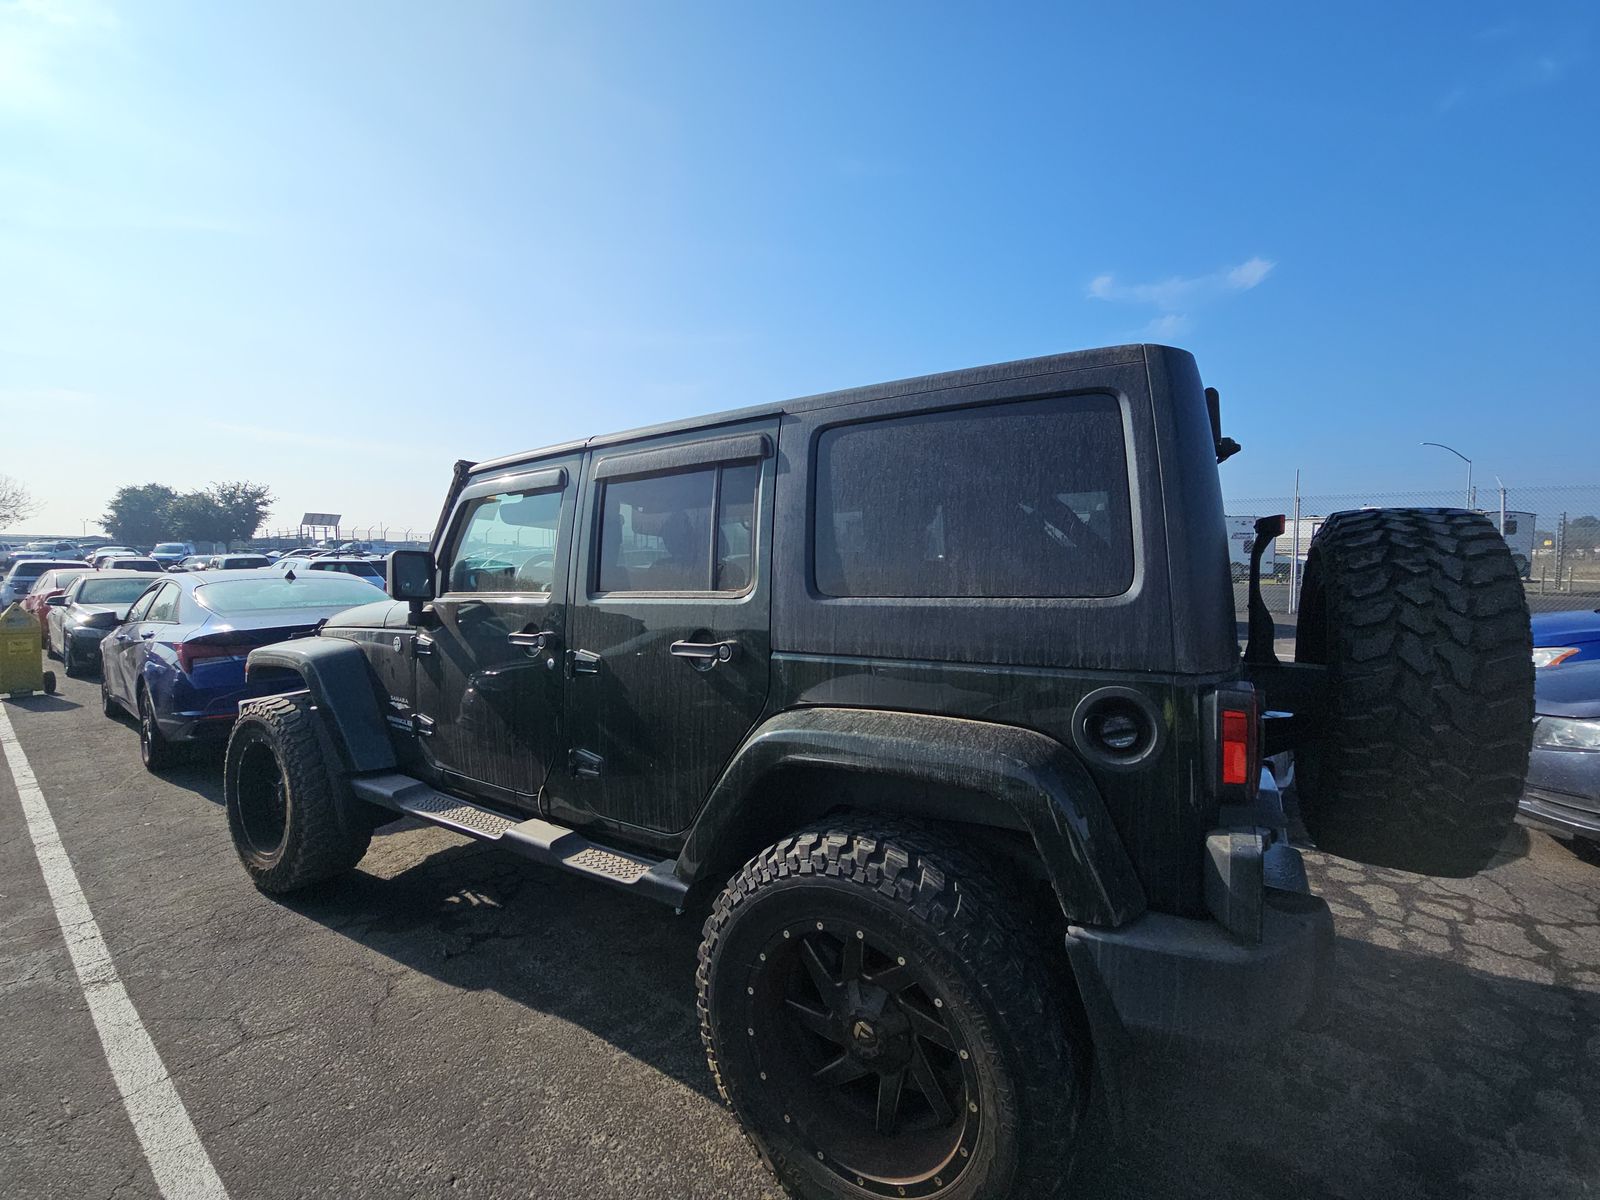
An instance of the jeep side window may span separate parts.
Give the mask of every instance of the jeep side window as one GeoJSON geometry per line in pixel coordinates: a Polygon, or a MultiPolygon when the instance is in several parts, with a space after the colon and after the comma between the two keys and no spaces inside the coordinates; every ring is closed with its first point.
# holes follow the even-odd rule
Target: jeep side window
{"type": "Polygon", "coordinates": [[[601,497],[598,591],[740,592],[750,586],[755,497],[760,471],[758,464],[704,468],[606,482],[601,497]]]}
{"type": "Polygon", "coordinates": [[[450,560],[447,576],[449,592],[549,593],[552,585],[562,494],[558,489],[535,492],[509,492],[473,500],[450,560]]]}
{"type": "Polygon", "coordinates": [[[1127,592],[1133,577],[1132,522],[1121,411],[1115,397],[1084,395],[974,407],[838,426],[822,431],[817,444],[814,575],[819,592],[837,597],[978,598],[1107,597],[1127,592]]]}

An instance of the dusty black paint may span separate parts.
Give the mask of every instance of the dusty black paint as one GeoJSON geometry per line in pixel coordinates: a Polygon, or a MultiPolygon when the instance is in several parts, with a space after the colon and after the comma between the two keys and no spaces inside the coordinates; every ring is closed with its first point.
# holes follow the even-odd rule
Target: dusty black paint
{"type": "Polygon", "coordinates": [[[1065,909],[1085,922],[1120,923],[1144,909],[1200,916],[1201,843],[1217,812],[1202,770],[1200,711],[1203,694],[1239,672],[1213,436],[1197,371],[1185,352],[1135,345],[1063,355],[869,387],[618,434],[485,462],[457,474],[433,552],[444,565],[472,499],[565,472],[556,577],[549,595],[442,594],[417,628],[392,631],[395,609],[372,609],[367,633],[343,621],[324,631],[371,657],[368,692],[384,699],[393,753],[434,786],[512,813],[535,813],[616,843],[679,858],[683,877],[758,849],[741,838],[776,836],[756,815],[771,810],[775,770],[854,771],[851,805],[872,807],[874,780],[899,809],[920,803],[929,816],[1022,831],[1034,842],[1065,909]],[[1121,595],[1083,599],[865,599],[822,596],[812,583],[810,521],[815,440],[826,428],[869,418],[1083,393],[1113,396],[1123,425],[1134,559],[1133,582],[1121,595]],[[599,462],[628,475],[721,461],[732,455],[761,463],[750,588],[740,593],[597,592],[599,462]],[[1074,707],[1107,684],[1135,688],[1160,720],[1160,746],[1136,767],[1117,769],[1071,751],[1074,707]],[[731,642],[737,656],[706,671],[671,653],[673,642],[731,642]],[[550,652],[532,658],[506,638],[536,628],[550,634],[550,652]],[[791,732],[749,743],[756,728],[791,732]]]}
{"type": "Polygon", "coordinates": [[[745,743],[712,792],[705,809],[678,857],[678,874],[691,882],[727,858],[725,840],[741,845],[751,817],[759,821],[759,805],[782,800],[770,785],[773,775],[790,768],[826,768],[860,780],[858,795],[870,803],[875,779],[911,780],[937,790],[958,789],[970,802],[945,811],[960,820],[1026,830],[1032,838],[1068,917],[1078,923],[1119,925],[1144,911],[1143,892],[1094,784],[1079,761],[1058,742],[1034,731],[943,716],[834,707],[789,710],[764,723],[745,743]]]}

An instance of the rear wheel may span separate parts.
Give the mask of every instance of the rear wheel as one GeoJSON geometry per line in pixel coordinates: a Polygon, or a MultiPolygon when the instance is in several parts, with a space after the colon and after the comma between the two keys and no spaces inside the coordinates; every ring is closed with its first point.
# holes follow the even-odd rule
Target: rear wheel
{"type": "Polygon", "coordinates": [[[237,721],[228,744],[224,770],[224,794],[229,827],[238,856],[258,888],[271,894],[284,894],[349,871],[363,857],[370,843],[372,823],[352,805],[341,806],[335,784],[328,771],[310,703],[302,697],[276,697],[249,705],[237,721]]]}
{"type": "Polygon", "coordinates": [[[141,684],[137,694],[137,713],[139,721],[140,755],[145,768],[153,773],[162,771],[171,765],[176,756],[172,745],[161,731],[155,715],[154,705],[147,688],[141,684]]]}
{"type": "Polygon", "coordinates": [[[1454,509],[1378,509],[1334,514],[1321,526],[1308,557],[1295,657],[1330,667],[1328,699],[1316,740],[1297,751],[1298,787],[1306,828],[1321,849],[1356,860],[1435,875],[1466,876],[1484,867],[1509,833],[1520,795],[1532,736],[1533,686],[1530,625],[1525,593],[1506,544],[1487,517],[1454,509]]]}
{"type": "Polygon", "coordinates": [[[1072,1033],[1045,964],[1046,951],[1029,936],[1022,906],[977,861],[936,830],[899,829],[807,831],[763,851],[730,882],[707,921],[697,977],[703,1041],[720,1090],[788,1192],[811,1200],[872,1197],[988,1198],[1053,1195],[1066,1184],[1081,1114],[1087,1047],[1072,1033]]]}

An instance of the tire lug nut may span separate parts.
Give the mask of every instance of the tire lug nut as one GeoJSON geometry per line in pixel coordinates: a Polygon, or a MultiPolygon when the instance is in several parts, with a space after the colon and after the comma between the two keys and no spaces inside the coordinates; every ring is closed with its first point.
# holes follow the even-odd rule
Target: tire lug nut
{"type": "Polygon", "coordinates": [[[768,1074],[764,1071],[759,1072],[759,1076],[762,1081],[766,1081],[768,1078],[768,1074]]]}
{"type": "Polygon", "coordinates": [[[816,927],[819,931],[824,929],[824,924],[821,920],[816,922],[816,927]]]}
{"type": "Polygon", "coordinates": [[[960,1059],[965,1060],[969,1060],[969,1054],[967,1050],[963,1049],[959,1051],[959,1055],[960,1059]]]}
{"type": "Polygon", "coordinates": [[[791,1123],[793,1118],[788,1114],[784,1114],[783,1119],[785,1123],[791,1123]]]}
{"type": "Polygon", "coordinates": [[[897,956],[897,964],[901,966],[905,966],[907,959],[903,956],[897,956]]]}
{"type": "Polygon", "coordinates": [[[942,999],[936,997],[933,1002],[936,1008],[943,1008],[943,1003],[942,999]]]}
{"type": "Polygon", "coordinates": [[[977,1106],[975,1102],[969,1101],[968,1108],[970,1112],[977,1112],[977,1106]]]}
{"type": "Polygon", "coordinates": [[[859,939],[864,939],[864,931],[857,930],[855,936],[859,939]]]}

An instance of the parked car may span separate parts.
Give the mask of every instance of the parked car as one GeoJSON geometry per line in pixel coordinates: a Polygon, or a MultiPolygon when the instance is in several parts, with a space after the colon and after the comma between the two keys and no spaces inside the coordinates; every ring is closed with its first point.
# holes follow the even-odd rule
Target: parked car
{"type": "Polygon", "coordinates": [[[211,570],[238,570],[263,568],[273,565],[265,555],[252,553],[228,553],[211,555],[202,569],[211,570]]]}
{"type": "Polygon", "coordinates": [[[86,564],[72,568],[51,570],[41,574],[21,601],[23,609],[31,613],[40,622],[41,644],[44,644],[47,620],[47,603],[50,598],[63,593],[73,580],[90,571],[86,564]]]}
{"type": "Polygon", "coordinates": [[[85,556],[85,561],[92,566],[99,567],[102,559],[113,557],[131,557],[142,556],[142,552],[136,548],[121,546],[102,546],[89,551],[85,556]]]}
{"type": "Polygon", "coordinates": [[[97,570],[111,570],[134,571],[146,573],[163,573],[164,567],[152,557],[140,555],[136,556],[103,556],[97,559],[97,570]]]}
{"type": "Polygon", "coordinates": [[[1600,840],[1600,660],[1565,663],[1560,670],[1538,671],[1536,685],[1534,736],[1520,812],[1523,821],[1562,837],[1600,840]]]}
{"type": "Polygon", "coordinates": [[[208,554],[193,554],[186,556],[176,565],[169,569],[173,571],[195,571],[205,569],[215,555],[208,554]]]}
{"type": "Polygon", "coordinates": [[[75,676],[99,665],[101,640],[109,629],[119,624],[138,597],[151,586],[150,575],[144,572],[85,571],[64,593],[52,599],[47,606],[47,652],[61,659],[67,676],[75,676]]]}
{"type": "Polygon", "coordinates": [[[185,542],[161,542],[154,545],[150,556],[160,563],[163,569],[172,569],[185,557],[197,554],[193,544],[185,542]]]}
{"type": "MultiPolygon", "coordinates": [[[[403,813],[681,910],[692,889],[712,896],[695,975],[700,1036],[715,1083],[792,1197],[1044,1197],[1063,1187],[1097,1097],[1137,1096],[1120,1051],[1127,1042],[1234,1041],[1260,1049],[1310,1015],[1339,987],[1331,911],[1312,891],[1262,755],[1294,751],[1302,820],[1323,852],[1406,870],[1463,877],[1490,863],[1515,818],[1532,729],[1534,673],[1525,589],[1493,521],[1462,509],[1379,509],[1331,514],[1310,546],[1295,664],[1279,663],[1266,604],[1253,604],[1248,653],[1238,646],[1218,463],[1237,450],[1191,356],[1166,346],[1120,346],[853,389],[457,465],[430,549],[391,555],[387,599],[333,616],[317,634],[252,650],[247,677],[283,693],[245,702],[229,742],[222,791],[240,864],[263,893],[285,895],[354,868],[377,826],[403,813]]],[[[528,424],[508,408],[505,437],[528,424]]]]}
{"type": "Polygon", "coordinates": [[[124,708],[140,719],[141,758],[149,769],[158,770],[170,760],[173,743],[226,737],[240,700],[282,687],[264,678],[245,681],[245,656],[251,648],[311,631],[327,618],[347,608],[373,601],[370,585],[341,575],[307,575],[293,579],[253,570],[166,574],[139,596],[121,624],[104,635],[101,645],[103,707],[109,716],[124,708]]]}
{"type": "Polygon", "coordinates": [[[1533,615],[1531,619],[1534,647],[1533,656],[1536,667],[1546,668],[1600,658],[1600,610],[1576,610],[1533,615]]]}
{"type": "Polygon", "coordinates": [[[385,586],[384,571],[380,561],[367,558],[338,555],[327,555],[314,558],[281,558],[271,565],[275,570],[300,572],[319,571],[342,573],[360,578],[380,588],[385,586]]]}
{"type": "Polygon", "coordinates": [[[0,610],[24,598],[31,590],[40,577],[49,571],[82,569],[83,564],[75,560],[44,557],[17,557],[0,585],[0,610]]]}

